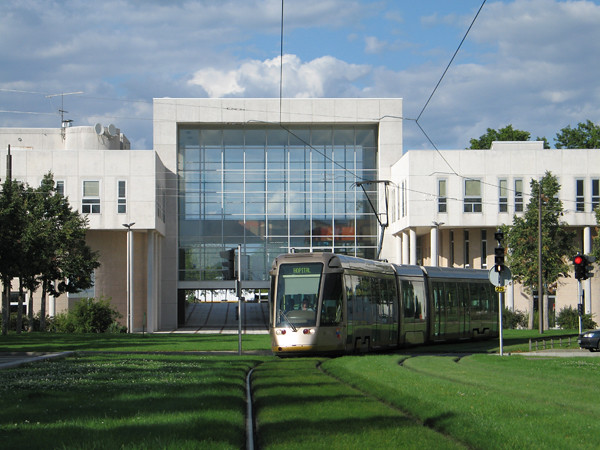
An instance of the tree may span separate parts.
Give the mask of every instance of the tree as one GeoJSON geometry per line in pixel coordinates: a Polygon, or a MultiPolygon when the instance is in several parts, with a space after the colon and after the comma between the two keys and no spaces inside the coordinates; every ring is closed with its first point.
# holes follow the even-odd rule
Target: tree
{"type": "MultiPolygon", "coordinates": [[[[470,149],[490,149],[493,141],[528,141],[531,135],[529,132],[515,129],[510,124],[505,127],[498,130],[488,128],[486,133],[478,138],[480,139],[470,139],[470,149]]],[[[537,136],[536,141],[544,141],[544,148],[549,148],[549,145],[545,137],[541,138],[537,136]]]]}
{"type": "MultiPolygon", "coordinates": [[[[512,272],[514,281],[521,283],[531,295],[531,299],[529,303],[529,329],[533,328],[534,311],[533,304],[533,295],[534,287],[545,294],[548,285],[557,282],[560,277],[568,277],[570,270],[568,259],[573,255],[575,233],[566,228],[567,224],[560,221],[563,212],[562,203],[557,196],[560,189],[557,178],[547,171],[541,181],[531,180],[531,197],[524,215],[520,217],[515,215],[513,219],[513,225],[505,228],[509,250],[507,260],[512,272]],[[543,283],[541,290],[538,285],[538,249],[539,223],[538,216],[540,195],[542,199],[542,273],[543,283]]],[[[541,305],[544,309],[544,329],[548,328],[548,319],[547,296],[544,295],[545,303],[541,305]]]]}
{"type": "Polygon", "coordinates": [[[6,180],[3,184],[0,196],[0,277],[3,286],[2,305],[2,335],[7,335],[10,316],[9,309],[10,301],[11,283],[13,278],[18,276],[22,268],[23,262],[21,256],[23,252],[22,241],[24,225],[26,218],[24,195],[24,188],[22,184],[12,180],[6,180]]]}
{"type": "Polygon", "coordinates": [[[76,211],[72,209],[66,198],[56,192],[52,174],[48,173],[44,178],[39,189],[38,205],[40,209],[38,216],[44,225],[41,229],[40,238],[47,240],[48,245],[42,246],[41,265],[39,273],[39,280],[42,286],[42,292],[40,322],[40,329],[45,329],[46,296],[49,292],[56,297],[64,293],[75,293],[90,288],[93,284],[92,275],[95,268],[99,267],[99,253],[95,252],[86,244],[85,237],[87,229],[87,219],[76,211]]]}
{"type": "Polygon", "coordinates": [[[5,305],[3,319],[3,334],[8,326],[8,299],[11,280],[17,276],[20,280],[20,291],[24,288],[32,292],[42,285],[42,296],[40,316],[40,327],[44,330],[46,310],[46,294],[51,293],[56,296],[66,292],[74,293],[91,287],[93,270],[99,266],[99,255],[86,244],[87,219],[71,208],[66,198],[56,192],[52,173],[47,173],[38,189],[33,189],[13,181],[6,182],[0,196],[0,273],[5,291],[5,305]]]}
{"type": "Polygon", "coordinates": [[[600,127],[589,120],[584,123],[579,123],[575,129],[573,129],[569,126],[562,129],[556,136],[555,140],[557,149],[595,149],[600,148],[600,127]]]}

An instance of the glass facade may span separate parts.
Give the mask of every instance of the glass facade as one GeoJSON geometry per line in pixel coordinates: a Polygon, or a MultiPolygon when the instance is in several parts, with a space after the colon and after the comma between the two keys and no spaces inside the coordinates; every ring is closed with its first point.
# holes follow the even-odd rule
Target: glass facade
{"type": "MultiPolygon", "coordinates": [[[[179,228],[179,281],[207,281],[223,279],[221,251],[242,245],[242,264],[243,280],[267,280],[272,260],[280,254],[290,251],[329,251],[374,259],[376,253],[378,228],[376,218],[363,191],[355,186],[356,181],[377,179],[377,126],[298,126],[285,129],[277,126],[206,126],[180,125],[178,130],[179,228]]],[[[377,192],[372,191],[367,194],[377,208],[377,192]]],[[[376,189],[377,184],[368,184],[369,189],[376,189]]]]}

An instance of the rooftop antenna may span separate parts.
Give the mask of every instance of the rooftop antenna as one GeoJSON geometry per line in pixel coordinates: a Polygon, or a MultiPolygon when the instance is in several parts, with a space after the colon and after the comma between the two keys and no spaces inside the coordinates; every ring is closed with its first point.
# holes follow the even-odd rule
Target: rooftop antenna
{"type": "Polygon", "coordinates": [[[78,91],[76,92],[62,93],[46,95],[45,98],[50,98],[54,97],[61,96],[61,107],[59,111],[61,115],[61,131],[62,139],[65,140],[65,128],[70,126],[73,120],[64,119],[64,114],[69,112],[64,109],[64,95],[74,95],[83,94],[83,91],[78,91]]]}

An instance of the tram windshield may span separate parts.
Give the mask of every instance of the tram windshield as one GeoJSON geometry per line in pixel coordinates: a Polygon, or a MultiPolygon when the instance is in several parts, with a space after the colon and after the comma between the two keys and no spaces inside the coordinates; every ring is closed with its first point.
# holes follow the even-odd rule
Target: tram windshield
{"type": "Polygon", "coordinates": [[[275,326],[280,327],[290,327],[294,329],[298,326],[316,326],[317,304],[323,267],[322,263],[307,263],[305,264],[283,264],[279,268],[275,306],[275,326]]]}

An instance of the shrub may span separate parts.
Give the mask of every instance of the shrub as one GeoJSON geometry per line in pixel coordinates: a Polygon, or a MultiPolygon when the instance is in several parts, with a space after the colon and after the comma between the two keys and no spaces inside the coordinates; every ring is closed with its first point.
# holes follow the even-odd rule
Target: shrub
{"type": "Polygon", "coordinates": [[[504,308],[503,315],[503,329],[513,329],[528,328],[528,315],[518,310],[511,310],[507,308],[504,308]]]}
{"type": "Polygon", "coordinates": [[[109,299],[105,299],[83,298],[75,304],[74,308],[66,313],[57,314],[48,324],[47,329],[50,331],[66,333],[101,333],[111,331],[120,330],[120,324],[113,325],[121,315],[116,310],[111,307],[109,299]]]}
{"type": "MultiPolygon", "coordinates": [[[[570,306],[566,306],[561,309],[556,317],[556,321],[559,326],[564,329],[579,329],[579,317],[578,310],[570,306]]],[[[583,320],[583,329],[593,329],[597,327],[596,322],[592,319],[592,315],[588,314],[585,314],[582,316],[583,320]]]]}

